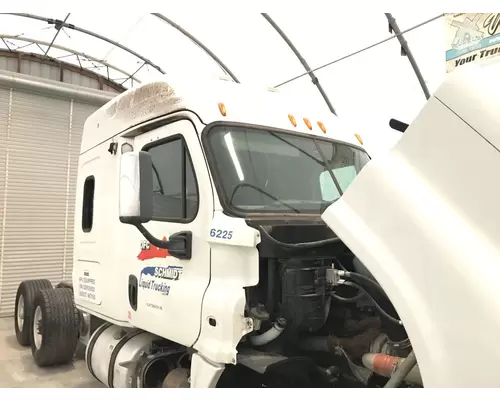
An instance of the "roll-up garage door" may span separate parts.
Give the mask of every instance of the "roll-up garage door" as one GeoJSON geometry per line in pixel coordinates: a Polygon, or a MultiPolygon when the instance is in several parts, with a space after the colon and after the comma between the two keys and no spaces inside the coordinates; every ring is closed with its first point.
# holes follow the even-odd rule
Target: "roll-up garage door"
{"type": "Polygon", "coordinates": [[[15,298],[18,285],[22,280],[45,278],[56,284],[62,280],[70,280],[72,267],[75,188],[81,137],[85,119],[100,106],[80,103],[73,100],[15,89],[0,89],[0,317],[13,315],[15,298]]]}

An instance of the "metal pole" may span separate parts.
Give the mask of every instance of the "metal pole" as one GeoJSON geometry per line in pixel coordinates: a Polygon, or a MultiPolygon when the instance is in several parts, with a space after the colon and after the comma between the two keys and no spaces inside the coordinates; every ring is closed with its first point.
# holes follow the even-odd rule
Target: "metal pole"
{"type": "Polygon", "coordinates": [[[329,99],[326,93],[323,89],[318,79],[305,60],[289,38],[287,36],[273,20],[267,13],[262,13],[262,15],[273,27],[287,44],[294,53],[301,63],[307,72],[311,79],[313,84],[317,87],[319,91],[331,112],[335,115],[337,115],[334,108],[329,99]]]}
{"type": "Polygon", "coordinates": [[[72,24],[65,23],[62,21],[53,19],[31,14],[25,13],[0,13],[1,14],[11,15],[43,21],[52,24],[56,25],[57,24],[61,26],[61,28],[65,27],[94,37],[109,43],[135,56],[151,66],[156,69],[163,74],[166,72],[159,66],[154,63],[150,60],[131,49],[113,40],[94,32],[76,26],[72,24]]]}
{"type": "Polygon", "coordinates": [[[426,83],[423,77],[416,61],[403,34],[400,29],[395,19],[391,13],[384,13],[389,23],[390,29],[389,28],[390,33],[394,32],[398,39],[401,45],[405,55],[407,56],[410,63],[415,73],[425,95],[427,100],[431,97],[426,83]]]}
{"type": "Polygon", "coordinates": [[[179,25],[165,16],[160,13],[153,13],[151,14],[170,25],[188,38],[197,45],[209,55],[221,68],[226,73],[232,78],[234,82],[239,83],[239,81],[229,68],[209,49],[200,41],[187,31],[179,25]]]}
{"type": "MultiPolygon", "coordinates": [[[[321,65],[312,69],[312,72],[318,71],[339,62],[352,57],[366,51],[376,47],[397,37],[397,34],[390,37],[385,39],[384,39],[365,47],[347,54],[341,57],[334,60],[321,65]]],[[[419,28],[444,16],[444,14],[441,14],[422,22],[403,31],[400,33],[403,34],[412,31],[419,28]]],[[[305,72],[289,79],[273,87],[277,88],[284,85],[310,74],[308,72],[305,72]]]]}
{"type": "MultiPolygon", "coordinates": [[[[50,49],[54,43],[62,28],[60,26],[56,24],[55,26],[56,30],[56,33],[53,38],[50,44],[44,54],[46,57],[50,49]]],[[[63,22],[63,23],[67,23],[66,22],[71,14],[72,13],[68,13],[66,17],[63,22]]]]}
{"type": "Polygon", "coordinates": [[[142,63],[140,67],[139,67],[129,76],[126,79],[122,84],[123,86],[128,80],[132,80],[130,81],[133,82],[133,77],[147,64],[143,63],[142,63]]]}
{"type": "Polygon", "coordinates": [[[5,40],[4,38],[1,38],[3,42],[9,51],[11,52],[13,51],[9,46],[5,40]]]}
{"type": "MultiPolygon", "coordinates": [[[[97,62],[105,66],[123,74],[130,77],[131,74],[115,66],[104,61],[84,53],[56,44],[52,44],[53,48],[65,51],[76,56],[80,65],[80,68],[83,68],[80,61],[79,56],[87,58],[89,60],[97,62]]],[[[51,43],[40,40],[32,38],[21,36],[8,35],[0,34],[0,39],[5,41],[5,39],[9,39],[19,41],[28,42],[34,44],[38,44],[47,46],[51,43]]],[[[142,82],[138,79],[134,77],[133,78],[136,82],[140,83],[142,82]]],[[[10,51],[14,51],[13,50],[9,48],[10,51]]]]}

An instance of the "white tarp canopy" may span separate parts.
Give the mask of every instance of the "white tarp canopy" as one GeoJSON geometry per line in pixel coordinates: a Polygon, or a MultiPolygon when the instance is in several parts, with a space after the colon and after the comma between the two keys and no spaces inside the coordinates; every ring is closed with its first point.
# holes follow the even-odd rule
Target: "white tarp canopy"
{"type": "MultiPolygon", "coordinates": [[[[407,57],[401,56],[401,46],[396,37],[363,51],[357,52],[392,36],[386,16],[382,13],[331,14],[327,10],[320,12],[313,8],[309,11],[286,10],[280,13],[268,13],[293,43],[312,69],[325,65],[315,73],[341,120],[362,136],[369,151],[375,156],[386,150],[400,137],[400,133],[392,130],[388,124],[391,117],[410,123],[425,103],[426,99],[407,57]]],[[[110,43],[70,28],[56,29],[54,23],[16,15],[0,14],[0,48],[42,54],[46,52],[50,43],[54,43],[46,55],[92,70],[128,87],[139,84],[134,79],[145,82],[162,76],[162,72],[142,60],[146,59],[167,74],[222,75],[223,71],[204,51],[179,31],[152,14],[122,11],[114,12],[112,16],[104,12],[35,14],[41,17],[59,20],[98,34],[117,42],[139,54],[142,59],[110,43]],[[121,71],[102,65],[99,60],[121,71]],[[31,43],[30,39],[37,40],[39,44],[31,43]]],[[[305,97],[307,101],[329,113],[328,107],[303,67],[288,45],[266,19],[259,13],[214,11],[209,15],[203,12],[193,13],[189,10],[174,9],[162,14],[189,32],[220,58],[240,82],[250,82],[264,86],[279,86],[280,90],[305,97]],[[301,77],[281,85],[297,76],[301,77]]],[[[431,93],[440,85],[446,72],[445,56],[443,43],[444,31],[443,19],[437,13],[408,11],[393,14],[402,31],[419,26],[404,35],[407,41],[431,93]]]]}

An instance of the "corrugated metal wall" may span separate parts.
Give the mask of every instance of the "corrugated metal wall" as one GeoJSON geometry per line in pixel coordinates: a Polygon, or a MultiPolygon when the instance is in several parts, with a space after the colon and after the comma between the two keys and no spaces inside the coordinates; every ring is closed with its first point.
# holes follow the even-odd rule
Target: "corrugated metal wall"
{"type": "Polygon", "coordinates": [[[22,280],[38,278],[48,278],[54,283],[70,279],[72,267],[75,188],[81,137],[85,120],[91,113],[103,104],[102,100],[90,105],[70,98],[59,97],[34,91],[0,86],[0,317],[13,315],[16,290],[22,280]]]}
{"type": "Polygon", "coordinates": [[[10,90],[4,90],[0,88],[0,313],[2,309],[1,307],[2,301],[1,302],[2,285],[2,268],[3,262],[2,255],[3,253],[1,249],[3,249],[5,236],[3,235],[4,229],[4,223],[6,215],[5,198],[6,175],[5,171],[7,162],[7,137],[8,127],[10,123],[9,118],[10,90]]]}
{"type": "Polygon", "coordinates": [[[63,64],[38,56],[14,52],[0,51],[0,70],[15,72],[30,76],[35,76],[56,81],[60,81],[74,85],[95,89],[100,89],[101,85],[103,91],[114,93],[122,93],[113,86],[105,79],[99,80],[98,75],[91,73],[85,75],[76,67],[71,68],[70,64],[63,64]]]}

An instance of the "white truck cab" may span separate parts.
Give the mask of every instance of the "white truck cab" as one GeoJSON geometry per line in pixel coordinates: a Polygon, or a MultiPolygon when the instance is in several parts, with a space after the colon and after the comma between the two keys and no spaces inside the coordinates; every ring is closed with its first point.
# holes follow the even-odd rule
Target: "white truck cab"
{"type": "Polygon", "coordinates": [[[500,298],[497,293],[500,235],[497,209],[500,193],[495,184],[495,172],[500,165],[500,141],[498,64],[482,69],[462,68],[446,80],[388,155],[371,161],[359,136],[342,128],[335,117],[314,112],[273,91],[257,89],[224,81],[206,83],[157,81],[123,93],[88,118],[83,133],[76,197],[73,284],[54,287],[46,280],[22,281],[16,298],[16,334],[20,344],[30,344],[36,365],[45,366],[71,362],[78,340],[87,346],[85,357],[90,374],[109,387],[498,387],[495,343],[500,325],[494,316],[500,311],[500,298]]]}
{"type": "MultiPolygon", "coordinates": [[[[253,89],[222,80],[201,86],[154,82],[122,94],[89,117],[84,128],[78,174],[73,282],[76,305],[79,309],[116,326],[136,327],[196,351],[210,365],[237,364],[237,347],[243,336],[258,328],[250,313],[248,291],[260,284],[264,256],[257,248],[262,238],[257,226],[264,225],[280,231],[276,236],[291,242],[297,235],[305,242],[314,237],[331,236],[320,219],[321,212],[345,190],[369,159],[358,136],[342,130],[335,117],[302,113],[283,96],[272,91],[253,89]],[[331,163],[334,180],[325,165],[325,161],[331,163]]],[[[254,308],[261,304],[256,297],[254,308]]]]}

